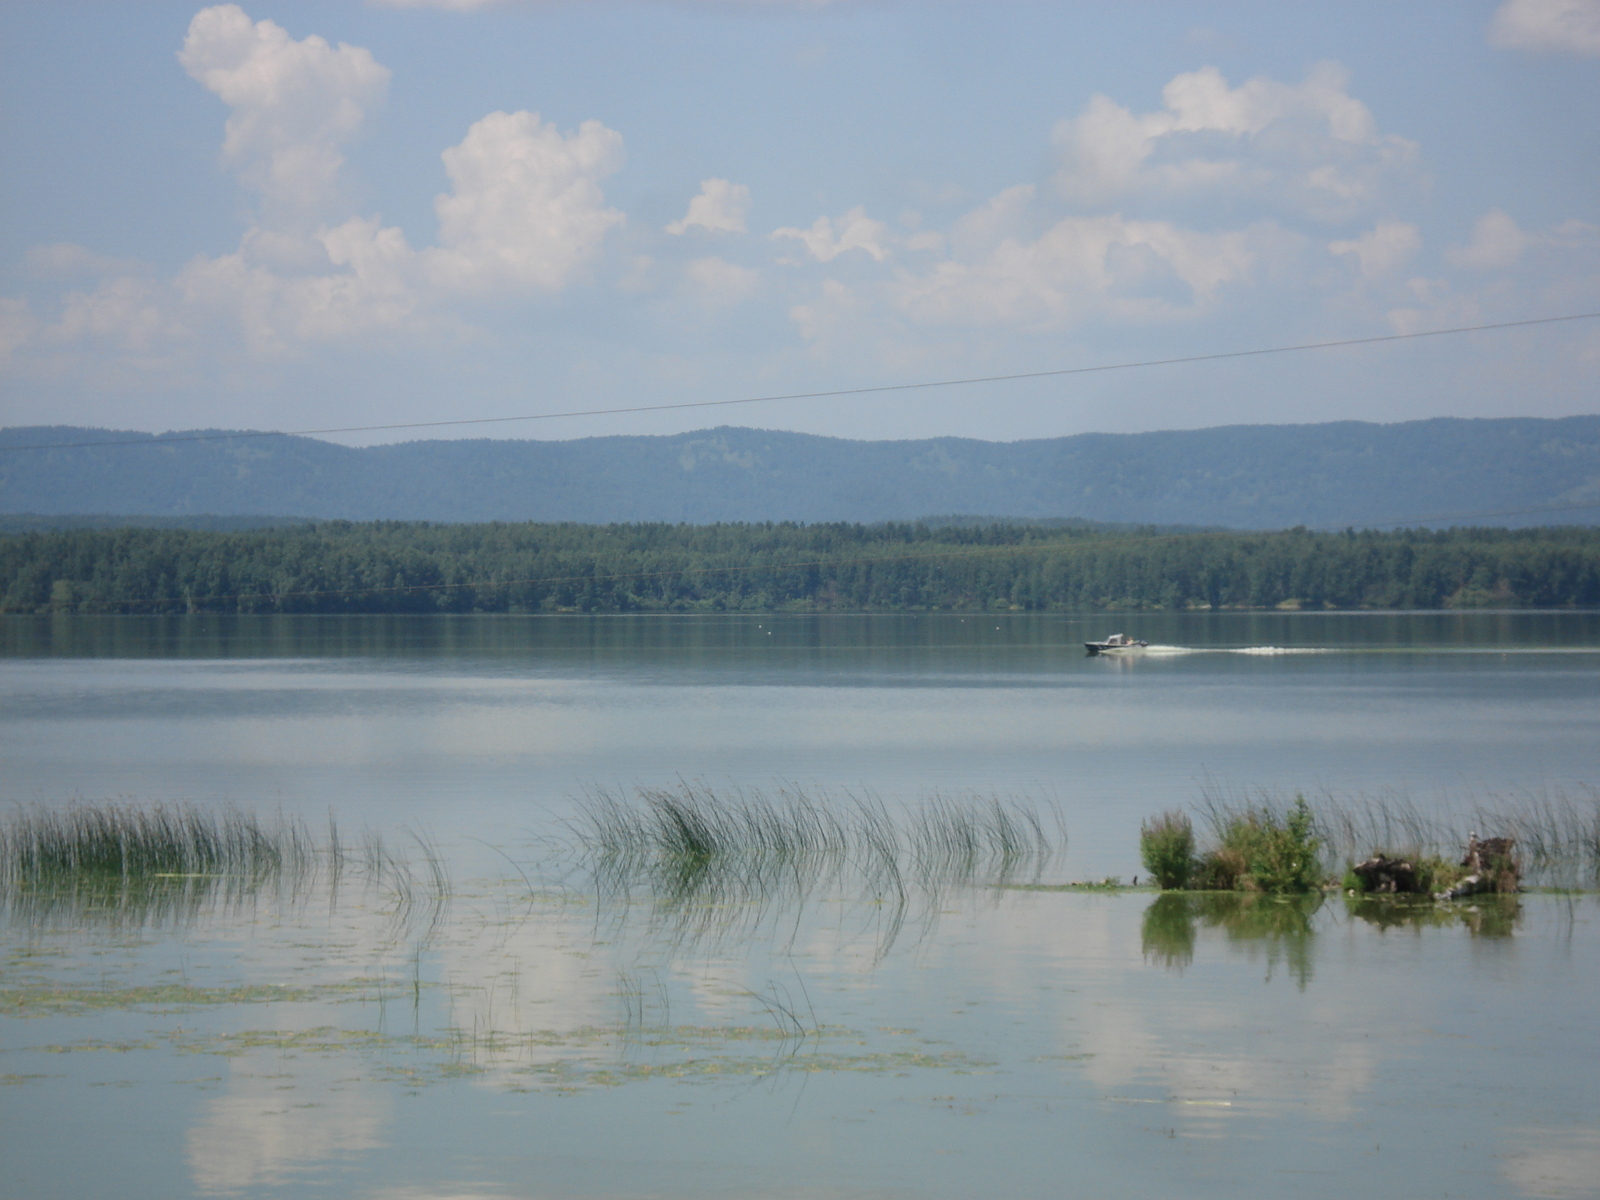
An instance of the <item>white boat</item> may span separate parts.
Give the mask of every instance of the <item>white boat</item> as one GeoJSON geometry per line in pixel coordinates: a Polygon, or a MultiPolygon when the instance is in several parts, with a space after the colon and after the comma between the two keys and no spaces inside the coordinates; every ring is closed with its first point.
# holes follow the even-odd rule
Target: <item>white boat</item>
{"type": "Polygon", "coordinates": [[[1103,641],[1097,642],[1090,641],[1083,643],[1090,656],[1106,653],[1127,652],[1139,650],[1149,647],[1147,642],[1130,638],[1121,633],[1114,633],[1103,641]]]}

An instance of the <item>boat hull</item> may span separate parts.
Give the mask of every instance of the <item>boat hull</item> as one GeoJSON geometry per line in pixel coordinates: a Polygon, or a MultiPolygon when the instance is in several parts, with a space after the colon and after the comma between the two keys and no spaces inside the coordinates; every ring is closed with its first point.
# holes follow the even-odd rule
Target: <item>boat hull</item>
{"type": "Polygon", "coordinates": [[[1113,643],[1101,642],[1085,642],[1084,644],[1088,655],[1092,656],[1106,654],[1115,654],[1142,651],[1148,647],[1148,643],[1142,642],[1113,643]]]}

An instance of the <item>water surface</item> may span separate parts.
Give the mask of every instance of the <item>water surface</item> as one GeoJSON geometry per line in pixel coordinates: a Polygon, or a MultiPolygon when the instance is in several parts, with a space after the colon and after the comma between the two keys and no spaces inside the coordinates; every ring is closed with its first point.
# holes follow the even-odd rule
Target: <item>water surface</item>
{"type": "Polygon", "coordinates": [[[1215,614],[1077,618],[1010,614],[982,616],[11,618],[0,619],[0,800],[55,807],[79,797],[224,804],[372,827],[417,863],[422,832],[451,864],[450,896],[361,874],[230,896],[188,883],[190,902],[102,909],[11,900],[0,928],[0,1195],[495,1197],[771,1196],[1348,1196],[1353,1189],[1428,1196],[1600,1196],[1600,1038],[1592,1014],[1600,977],[1595,898],[1540,894],[1453,907],[975,887],[914,894],[897,927],[881,896],[841,880],[805,899],[694,907],[598,891],[559,843],[584,787],[705,781],[875,793],[894,805],[937,791],[1011,794],[1058,805],[1072,842],[1043,882],[1135,874],[1138,820],[1213,788],[1403,795],[1432,812],[1495,797],[1577,795],[1599,778],[1600,618],[1595,614],[1215,614]],[[1119,629],[1162,648],[1133,660],[1086,659],[1080,643],[1119,629]]]}

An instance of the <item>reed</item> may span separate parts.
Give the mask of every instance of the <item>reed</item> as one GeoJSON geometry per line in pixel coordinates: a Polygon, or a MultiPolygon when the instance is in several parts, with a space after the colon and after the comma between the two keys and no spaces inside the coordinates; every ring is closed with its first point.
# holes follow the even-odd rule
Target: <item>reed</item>
{"type": "Polygon", "coordinates": [[[194,921],[206,914],[271,897],[278,902],[298,902],[325,891],[332,905],[347,874],[358,875],[363,891],[388,897],[398,925],[412,925],[419,914],[427,914],[431,928],[451,889],[443,860],[433,843],[417,838],[424,866],[420,878],[407,857],[393,854],[376,833],[365,831],[354,859],[331,817],[325,839],[316,838],[302,821],[282,816],[269,823],[234,809],[210,810],[190,805],[79,802],[59,809],[18,807],[0,822],[0,909],[24,922],[101,921],[124,924],[170,924],[194,921]]]}
{"type": "MultiPolygon", "coordinates": [[[[1350,865],[1378,854],[1449,865],[1459,860],[1471,834],[1512,837],[1529,883],[1562,886],[1594,886],[1600,883],[1600,791],[1586,787],[1570,792],[1559,789],[1472,797],[1460,802],[1446,799],[1425,811],[1403,792],[1339,796],[1325,790],[1311,799],[1312,833],[1320,845],[1320,868],[1328,878],[1338,879],[1350,865]]],[[[1198,807],[1203,819],[1216,832],[1257,812],[1285,814],[1292,805],[1282,794],[1265,790],[1230,792],[1207,786],[1198,807]]]]}
{"type": "Polygon", "coordinates": [[[569,829],[603,881],[618,886],[644,881],[664,898],[731,901],[769,898],[782,892],[802,892],[849,877],[877,892],[903,896],[908,886],[941,882],[1004,881],[1029,868],[1039,870],[1066,845],[1058,817],[1050,823],[1029,803],[996,797],[936,793],[899,816],[873,795],[814,793],[788,786],[772,792],[740,788],[719,791],[702,783],[682,781],[675,787],[638,787],[630,793],[600,789],[585,793],[569,829]]]}
{"type": "Polygon", "coordinates": [[[191,806],[159,805],[76,804],[60,810],[23,810],[0,827],[0,881],[37,884],[66,879],[112,878],[124,880],[191,876],[264,877],[307,862],[313,850],[302,826],[286,820],[277,828],[265,828],[253,816],[229,810],[214,814],[191,806]]]}

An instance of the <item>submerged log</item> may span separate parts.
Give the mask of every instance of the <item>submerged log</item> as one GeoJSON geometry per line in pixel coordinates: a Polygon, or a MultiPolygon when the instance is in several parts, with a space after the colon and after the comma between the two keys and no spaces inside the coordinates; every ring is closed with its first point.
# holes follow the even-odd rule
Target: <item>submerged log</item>
{"type": "Polygon", "coordinates": [[[1411,894],[1420,891],[1414,865],[1408,861],[1377,854],[1350,869],[1362,882],[1364,892],[1382,894],[1411,894]]]}
{"type": "Polygon", "coordinates": [[[1492,892],[1515,893],[1520,887],[1520,866],[1513,854],[1515,839],[1507,837],[1479,839],[1475,832],[1469,835],[1469,842],[1460,866],[1468,868],[1470,873],[1449,889],[1435,894],[1437,900],[1454,900],[1477,894],[1492,892]]]}

